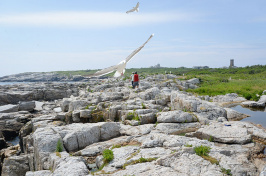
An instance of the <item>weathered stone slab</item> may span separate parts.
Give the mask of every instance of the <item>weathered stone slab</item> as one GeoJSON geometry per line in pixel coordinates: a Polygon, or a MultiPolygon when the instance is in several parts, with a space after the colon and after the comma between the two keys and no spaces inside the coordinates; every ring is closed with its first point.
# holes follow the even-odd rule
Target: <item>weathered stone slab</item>
{"type": "Polygon", "coordinates": [[[19,108],[19,107],[20,106],[16,105],[9,104],[7,105],[0,106],[0,113],[4,113],[17,112],[19,108]]]}
{"type": "Polygon", "coordinates": [[[176,134],[174,135],[178,134],[191,132],[195,131],[201,127],[200,123],[196,122],[194,123],[160,123],[156,126],[156,130],[157,130],[162,133],[169,134],[176,134]]]}
{"type": "Polygon", "coordinates": [[[162,112],[157,113],[157,122],[162,123],[181,123],[196,122],[197,120],[196,116],[190,113],[181,111],[182,110],[178,110],[174,111],[162,112]]]}
{"type": "Polygon", "coordinates": [[[247,126],[246,127],[245,123],[241,123],[237,122],[238,123],[229,122],[226,122],[222,123],[213,123],[209,125],[204,126],[204,128],[200,128],[200,129],[196,131],[194,136],[200,137],[202,139],[209,139],[210,137],[216,142],[232,144],[245,144],[251,142],[252,136],[248,131],[247,126]]]}

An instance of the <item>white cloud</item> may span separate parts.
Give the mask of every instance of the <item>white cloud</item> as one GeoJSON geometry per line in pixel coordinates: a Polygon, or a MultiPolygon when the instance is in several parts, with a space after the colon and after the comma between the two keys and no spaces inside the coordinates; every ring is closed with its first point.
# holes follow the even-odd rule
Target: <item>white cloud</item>
{"type": "Polygon", "coordinates": [[[172,21],[194,21],[197,15],[193,14],[172,12],[148,13],[135,13],[129,14],[118,12],[46,12],[42,13],[21,14],[13,15],[5,15],[7,16],[2,15],[0,18],[0,24],[4,25],[27,26],[33,26],[48,27],[52,26],[58,27],[62,27],[66,26],[71,27],[76,27],[95,28],[110,27],[131,26],[147,24],[162,23],[172,21]]]}

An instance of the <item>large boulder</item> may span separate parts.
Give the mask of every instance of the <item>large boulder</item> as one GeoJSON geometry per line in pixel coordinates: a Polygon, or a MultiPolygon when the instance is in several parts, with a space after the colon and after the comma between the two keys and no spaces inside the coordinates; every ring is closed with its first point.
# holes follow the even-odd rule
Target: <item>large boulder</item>
{"type": "Polygon", "coordinates": [[[228,121],[238,121],[243,119],[247,117],[249,117],[249,115],[238,112],[230,108],[223,108],[225,109],[227,113],[227,117],[228,121]]]}
{"type": "Polygon", "coordinates": [[[19,105],[19,109],[17,110],[22,111],[33,111],[35,107],[35,101],[30,101],[28,102],[20,102],[19,105]]]}
{"type": "Polygon", "coordinates": [[[139,95],[141,99],[145,100],[149,100],[154,99],[156,95],[160,93],[160,92],[159,88],[155,87],[148,89],[144,92],[141,92],[139,95]]]}
{"type": "MultiPolygon", "coordinates": [[[[71,101],[69,104],[69,108],[68,111],[80,110],[80,109],[84,108],[89,105],[91,105],[89,104],[91,103],[86,100],[73,100],[75,101],[71,101]]],[[[62,111],[64,111],[68,108],[63,108],[62,111]]]]}
{"type": "MultiPolygon", "coordinates": [[[[33,134],[33,138],[34,154],[35,170],[38,170],[49,169],[49,165],[48,160],[49,154],[56,151],[57,143],[60,139],[61,143],[63,141],[60,135],[56,131],[49,127],[45,127],[47,128],[38,128],[33,134]]],[[[63,146],[63,150],[65,150],[64,148],[63,146]]]]}
{"type": "Polygon", "coordinates": [[[175,91],[171,93],[171,109],[174,110],[181,110],[189,112],[194,112],[195,115],[200,116],[203,118],[211,120],[217,120],[219,116],[220,117],[226,117],[226,111],[225,109],[220,107],[215,104],[214,103],[203,100],[200,99],[196,97],[183,92],[177,91],[175,91]]]}
{"type": "Polygon", "coordinates": [[[28,170],[29,172],[29,165],[28,156],[26,155],[22,155],[18,156],[10,156],[9,158],[5,158],[3,163],[2,172],[2,176],[18,176],[25,175],[28,170]]]}

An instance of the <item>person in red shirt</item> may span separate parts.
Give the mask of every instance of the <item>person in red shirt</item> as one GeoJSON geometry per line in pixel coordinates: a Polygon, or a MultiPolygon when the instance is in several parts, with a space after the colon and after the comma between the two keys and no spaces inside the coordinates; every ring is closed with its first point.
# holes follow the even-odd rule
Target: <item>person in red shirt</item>
{"type": "Polygon", "coordinates": [[[133,86],[133,90],[136,86],[138,89],[139,85],[139,77],[136,71],[134,75],[133,86]]]}

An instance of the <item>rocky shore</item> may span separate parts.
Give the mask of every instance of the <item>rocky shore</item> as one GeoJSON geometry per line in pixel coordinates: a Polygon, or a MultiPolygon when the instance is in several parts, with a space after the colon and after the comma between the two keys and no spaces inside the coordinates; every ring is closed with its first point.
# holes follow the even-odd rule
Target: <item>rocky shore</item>
{"type": "Polygon", "coordinates": [[[64,82],[81,81],[88,81],[88,78],[84,77],[80,75],[71,75],[69,76],[51,72],[26,72],[28,73],[23,73],[11,75],[0,77],[0,82],[49,82],[64,82]]]}
{"type": "MultiPolygon", "coordinates": [[[[195,78],[187,81],[179,81],[175,75],[158,75],[147,77],[140,82],[140,89],[131,89],[131,80],[114,79],[90,80],[85,83],[37,83],[0,86],[0,157],[0,168],[2,176],[56,176],[71,175],[75,176],[104,175],[163,175],[176,176],[193,175],[197,176],[248,175],[254,176],[266,175],[266,163],[263,152],[266,144],[266,130],[258,125],[239,121],[248,116],[225,106],[232,103],[247,104],[247,100],[235,94],[230,94],[215,97],[203,96],[198,97],[186,92],[186,88],[197,88],[199,80],[195,78]],[[20,141],[18,145],[13,146],[8,142],[10,138],[19,136],[20,141]],[[102,155],[107,148],[113,154],[113,158],[109,161],[102,155]],[[63,150],[57,152],[61,141],[63,150]]],[[[265,107],[266,100],[265,95],[256,103],[260,106],[265,107]]]]}

